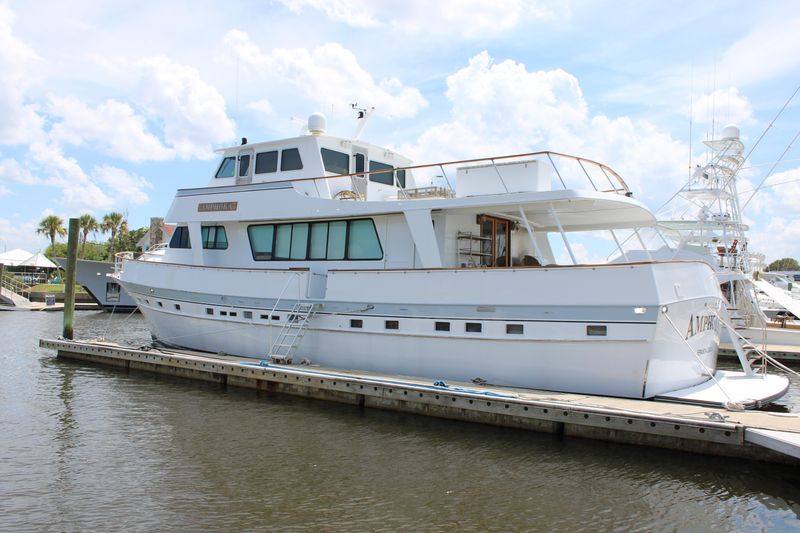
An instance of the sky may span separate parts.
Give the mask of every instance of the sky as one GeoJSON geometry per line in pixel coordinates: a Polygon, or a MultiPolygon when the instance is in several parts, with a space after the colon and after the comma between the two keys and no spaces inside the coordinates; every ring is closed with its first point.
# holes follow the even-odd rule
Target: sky
{"type": "Polygon", "coordinates": [[[34,232],[41,218],[53,213],[66,220],[89,212],[99,219],[111,210],[127,214],[130,228],[147,226],[151,216],[164,216],[178,188],[206,185],[216,168],[215,149],[236,144],[242,136],[253,142],[296,136],[309,113],[324,112],[330,134],[349,136],[357,125],[350,104],[376,108],[362,139],[398,150],[419,164],[550,149],[598,160],[617,170],[640,200],[655,210],[684,184],[692,166],[708,158],[702,142],[730,122],[739,126],[747,150],[758,142],[739,177],[740,192],[768,181],[743,212],[750,227],[750,248],[772,259],[800,256],[800,94],[789,100],[800,84],[800,1],[638,1],[404,0],[163,1],[65,2],[0,2],[0,252],[20,247],[35,252],[48,246],[47,238],[34,232]]]}

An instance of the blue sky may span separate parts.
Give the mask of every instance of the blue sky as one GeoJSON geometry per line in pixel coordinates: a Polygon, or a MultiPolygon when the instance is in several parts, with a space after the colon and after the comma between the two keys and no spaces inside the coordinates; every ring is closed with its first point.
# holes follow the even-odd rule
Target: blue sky
{"type": "MultiPolygon", "coordinates": [[[[700,163],[705,155],[701,140],[730,121],[740,126],[745,143],[752,146],[800,82],[800,1],[733,2],[577,1],[544,2],[456,0],[423,1],[305,0],[205,2],[79,1],[0,3],[0,250],[21,247],[35,252],[48,244],[34,229],[43,216],[54,213],[65,218],[90,212],[98,218],[112,210],[128,213],[131,228],[147,225],[150,216],[164,215],[177,188],[205,185],[215,167],[213,149],[235,143],[243,135],[253,141],[295,136],[300,128],[291,118],[325,112],[330,133],[348,136],[355,126],[350,102],[377,108],[363,138],[398,149],[419,163],[548,149],[599,159],[619,172],[643,201],[655,209],[688,179],[689,158],[700,163]],[[691,108],[693,139],[688,138],[691,108]]],[[[763,251],[769,260],[785,256],[800,257],[800,180],[800,146],[794,144],[768,181],[780,184],[760,192],[744,214],[751,226],[751,250],[763,251]]],[[[758,184],[800,129],[800,99],[798,95],[764,138],[741,175],[740,190],[758,184]]]]}

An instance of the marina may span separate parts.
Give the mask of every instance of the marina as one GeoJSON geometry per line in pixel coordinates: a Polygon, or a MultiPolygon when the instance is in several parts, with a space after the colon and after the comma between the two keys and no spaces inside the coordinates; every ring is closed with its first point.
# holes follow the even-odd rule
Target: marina
{"type": "MultiPolygon", "coordinates": [[[[800,418],[795,414],[720,409],[720,405],[704,402],[701,397],[693,400],[661,398],[657,402],[491,386],[477,386],[473,383],[434,381],[411,377],[315,366],[282,365],[238,357],[147,347],[138,349],[105,342],[71,341],[42,339],[39,346],[57,351],[58,357],[217,383],[227,386],[300,396],[371,408],[408,412],[423,415],[587,438],[707,454],[800,465],[800,418]]],[[[722,380],[720,386],[747,399],[750,388],[736,391],[735,385],[722,380]]]]}
{"type": "MultiPolygon", "coordinates": [[[[418,529],[423,522],[427,531],[469,530],[496,522],[511,530],[540,529],[743,529],[742,523],[753,529],[789,530],[799,525],[800,501],[796,466],[692,453],[451,420],[279,394],[58,357],[37,343],[62,327],[59,313],[1,313],[2,327],[20,331],[0,347],[0,359],[9,366],[0,376],[0,426],[4,445],[0,447],[0,528],[6,530],[107,530],[110,517],[121,529],[215,529],[240,530],[264,528],[291,531],[306,529],[345,530],[418,529]]],[[[149,332],[142,316],[77,311],[74,331],[84,340],[105,338],[136,347],[150,344],[149,332]]],[[[777,403],[786,411],[800,410],[800,383],[794,379],[788,394],[777,403]]]]}
{"type": "Polygon", "coordinates": [[[617,5],[444,0],[436,3],[286,0],[254,4],[233,0],[222,9],[199,3],[65,4],[45,1],[45,6],[16,2],[0,6],[0,56],[6,90],[0,90],[0,366],[0,531],[412,531],[439,532],[800,531],[800,87],[796,78],[797,7],[790,2],[631,3],[616,17],[617,5]]]}

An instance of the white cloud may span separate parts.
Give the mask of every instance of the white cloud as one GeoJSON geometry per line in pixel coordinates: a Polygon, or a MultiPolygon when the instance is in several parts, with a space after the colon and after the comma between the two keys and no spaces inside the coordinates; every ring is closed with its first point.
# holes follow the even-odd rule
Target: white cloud
{"type": "Polygon", "coordinates": [[[266,99],[262,99],[260,100],[254,101],[247,104],[247,108],[258,112],[268,116],[273,115],[274,111],[272,106],[270,102],[266,99]]]}
{"type": "Polygon", "coordinates": [[[800,55],[794,52],[800,48],[800,17],[785,17],[764,22],[758,25],[747,35],[730,46],[723,56],[720,71],[735,73],[737,84],[744,85],[762,82],[787,74],[793,74],[800,65],[800,55]]]}
{"type": "Polygon", "coordinates": [[[51,116],[61,119],[51,127],[50,134],[56,142],[83,146],[88,145],[109,155],[126,161],[163,160],[171,158],[172,154],[159,140],[156,136],[148,132],[144,118],[138,115],[128,104],[112,100],[107,100],[92,108],[75,98],[64,98],[50,96],[47,108],[51,116]]]}
{"type": "Polygon", "coordinates": [[[603,115],[591,116],[577,78],[564,70],[528,71],[524,64],[509,60],[494,64],[488,53],[482,52],[472,58],[467,65],[448,77],[446,95],[452,106],[452,120],[434,126],[425,131],[414,144],[402,147],[402,151],[411,155],[418,163],[513,154],[547,149],[582,156],[604,163],[618,171],[637,195],[652,198],[668,197],[682,184],[687,150],[683,145],[648,122],[635,120],[624,116],[613,118],[603,115]],[[652,182],[643,188],[644,181],[652,182]]]}
{"type": "Polygon", "coordinates": [[[27,102],[25,93],[27,89],[41,80],[40,68],[43,61],[31,47],[14,36],[12,30],[13,14],[7,6],[0,4],[0,118],[0,144],[18,144],[28,142],[39,137],[42,125],[42,119],[37,113],[37,107],[27,102]]]}
{"type": "Polygon", "coordinates": [[[227,116],[225,100],[215,87],[203,81],[198,71],[193,67],[174,63],[164,55],[140,60],[136,65],[139,70],[138,99],[149,117],[160,123],[163,128],[164,140],[180,158],[213,158],[212,150],[215,145],[229,141],[235,137],[235,126],[232,120],[227,116]]]}
{"type": "Polygon", "coordinates": [[[140,205],[149,201],[149,197],[144,191],[144,189],[152,189],[152,185],[144,178],[129,172],[123,169],[107,165],[93,167],[91,174],[92,181],[107,187],[115,198],[117,205],[140,205]]]}
{"type": "Polygon", "coordinates": [[[397,78],[389,77],[376,81],[369,72],[360,66],[354,53],[338,43],[326,43],[310,51],[304,48],[290,49],[276,49],[264,54],[257,45],[251,41],[247,33],[234,29],[225,36],[225,43],[244,63],[254,67],[257,72],[267,73],[287,81],[302,91],[318,105],[327,107],[330,103],[358,102],[364,105],[375,106],[377,114],[402,118],[414,116],[429,104],[417,88],[406,86],[397,78]]]}
{"type": "Polygon", "coordinates": [[[304,8],[308,7],[319,10],[324,11],[331,20],[342,22],[355,27],[374,27],[382,24],[376,19],[374,14],[370,12],[375,3],[365,0],[281,0],[291,11],[297,14],[302,14],[304,8]]]}
{"type": "Polygon", "coordinates": [[[322,11],[332,20],[356,27],[366,28],[384,26],[389,26],[402,32],[429,35],[455,35],[467,38],[494,36],[513,29],[524,22],[538,20],[551,20],[557,16],[556,9],[563,14],[570,12],[566,2],[557,6],[540,2],[520,0],[440,0],[433,2],[422,0],[406,0],[402,2],[359,0],[280,0],[293,12],[301,14],[306,7],[322,11]]]}
{"type": "Polygon", "coordinates": [[[36,235],[36,229],[38,226],[38,222],[42,217],[36,219],[26,220],[4,218],[0,218],[0,243],[2,243],[4,249],[11,250],[21,248],[33,252],[43,249],[47,244],[47,238],[36,235]]]}
{"type": "Polygon", "coordinates": [[[29,169],[19,163],[16,159],[8,158],[0,160],[0,181],[15,182],[25,184],[34,184],[38,182],[29,169]]]}
{"type": "Polygon", "coordinates": [[[711,124],[714,120],[720,127],[732,123],[740,126],[754,124],[753,107],[748,98],[742,95],[737,87],[719,89],[709,94],[702,94],[693,105],[693,122],[701,124],[711,124]]]}

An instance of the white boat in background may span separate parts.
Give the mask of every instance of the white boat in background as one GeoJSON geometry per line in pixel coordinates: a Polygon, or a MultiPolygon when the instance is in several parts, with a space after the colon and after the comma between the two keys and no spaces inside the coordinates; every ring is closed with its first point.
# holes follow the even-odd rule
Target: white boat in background
{"type": "MultiPolygon", "coordinates": [[[[115,278],[111,277],[114,271],[114,263],[105,261],[78,260],[76,270],[76,280],[106,312],[130,312],[137,308],[136,302],[122,287],[115,278]]],[[[63,270],[67,267],[67,258],[53,258],[63,270]]]]}
{"type": "Polygon", "coordinates": [[[731,323],[736,329],[732,332],[727,328],[722,331],[722,343],[736,350],[741,357],[743,351],[753,361],[763,358],[769,347],[793,347],[800,352],[800,330],[785,328],[787,323],[773,320],[774,315],[787,310],[766,295],[767,291],[775,295],[772,289],[783,290],[756,279],[769,277],[784,282],[785,288],[791,288],[791,281],[763,272],[763,257],[748,250],[747,226],[742,219],[737,188],[737,174],[744,160],[742,144],[737,126],[729,125],[722,130],[720,138],[703,142],[712,150],[708,162],[702,166],[698,165],[689,180],[658,213],[657,234],[663,244],[656,252],[636,250],[626,252],[627,258],[635,258],[700,260],[706,262],[715,272],[727,302],[731,323]]]}
{"type": "MultiPolygon", "coordinates": [[[[164,255],[119,253],[116,277],[138,304],[156,341],[169,345],[287,363],[303,359],[320,365],[444,379],[484,381],[499,385],[648,399],[699,385],[715,378],[721,314],[726,308],[715,272],[706,261],[631,261],[614,264],[579,264],[568,237],[574,232],[604,232],[617,242],[617,231],[653,227],[657,220],[610,167],[584,158],[545,152],[416,166],[394,151],[358,140],[325,135],[325,118],[317,113],[309,118],[308,136],[223,148],[221,161],[207,186],[179,190],[165,219],[178,225],[164,255]],[[558,249],[571,259],[558,265],[558,249]]],[[[744,359],[744,376],[759,383],[759,401],[782,396],[789,384],[784,377],[756,375],[744,359]]]]}

